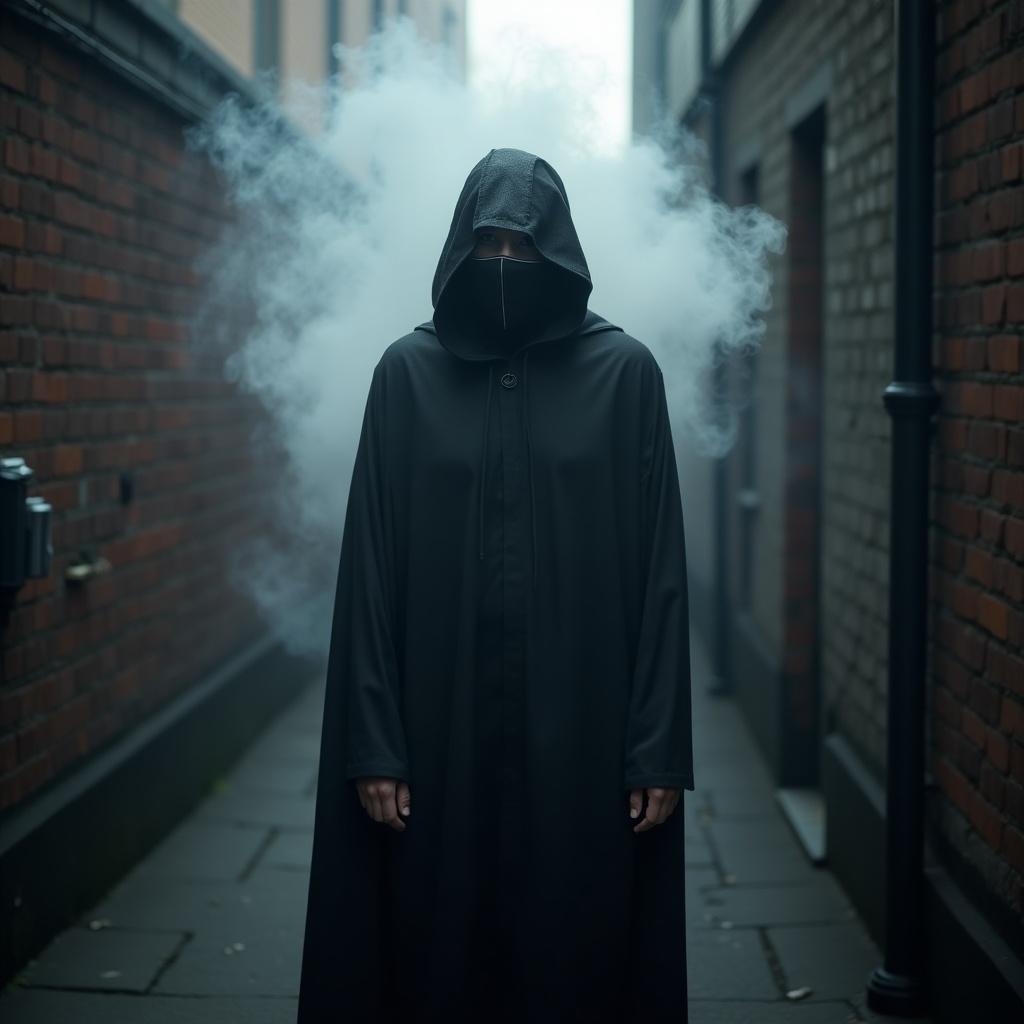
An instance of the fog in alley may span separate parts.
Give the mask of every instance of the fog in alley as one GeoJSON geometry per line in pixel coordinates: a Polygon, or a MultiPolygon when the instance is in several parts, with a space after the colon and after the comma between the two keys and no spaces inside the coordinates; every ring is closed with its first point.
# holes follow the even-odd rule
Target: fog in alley
{"type": "MultiPolygon", "coordinates": [[[[289,82],[281,92],[286,123],[304,126],[302,140],[282,126],[282,109],[273,97],[255,108],[227,100],[190,137],[220,168],[239,217],[198,268],[208,290],[194,330],[197,345],[216,344],[226,353],[225,373],[266,406],[271,434],[254,437],[283,536],[241,545],[234,554],[235,576],[294,650],[317,652],[326,645],[349,477],[371,370],[387,345],[430,317],[430,282],[466,172],[492,147],[517,147],[543,156],[561,173],[595,284],[590,307],[650,346],[664,369],[678,446],[713,455],[729,448],[734,432],[735,410],[715,410],[708,375],[713,359],[758,343],[772,292],[768,255],[785,247],[783,223],[753,206],[728,208],[706,190],[706,147],[683,130],[661,132],[660,141],[630,141],[623,123],[627,89],[607,59],[537,33],[539,18],[524,11],[520,28],[500,21],[471,36],[469,81],[464,83],[406,19],[391,20],[363,49],[336,47],[340,73],[325,85],[289,82]],[[231,311],[248,309],[251,319],[241,338],[231,311]]],[[[625,61],[629,37],[614,37],[625,61]]]]}

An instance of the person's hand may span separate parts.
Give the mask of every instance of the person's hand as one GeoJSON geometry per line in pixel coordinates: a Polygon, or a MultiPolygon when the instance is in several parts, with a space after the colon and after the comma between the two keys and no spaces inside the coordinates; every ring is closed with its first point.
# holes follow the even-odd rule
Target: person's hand
{"type": "MultiPolygon", "coordinates": [[[[647,810],[644,816],[632,830],[636,833],[646,831],[664,822],[674,810],[680,795],[680,788],[648,787],[646,791],[648,798],[647,810]]],[[[636,818],[640,815],[643,804],[643,789],[632,789],[629,796],[630,814],[631,818],[636,818]]]]}
{"type": "Polygon", "coordinates": [[[411,795],[409,786],[405,781],[387,777],[363,777],[355,779],[361,805],[374,821],[386,824],[397,831],[404,831],[407,825],[400,818],[409,815],[411,810],[411,795]]]}

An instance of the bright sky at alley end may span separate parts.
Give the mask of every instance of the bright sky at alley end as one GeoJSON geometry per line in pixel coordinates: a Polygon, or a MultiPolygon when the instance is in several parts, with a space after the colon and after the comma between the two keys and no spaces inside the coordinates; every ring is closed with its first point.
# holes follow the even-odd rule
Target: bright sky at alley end
{"type": "Polygon", "coordinates": [[[630,134],[631,103],[632,0],[516,0],[512,4],[501,0],[467,0],[467,48],[468,74],[471,87],[484,93],[511,87],[535,74],[540,54],[557,54],[561,70],[570,69],[572,78],[593,100],[595,122],[591,127],[600,147],[614,152],[626,144],[630,134]]]}

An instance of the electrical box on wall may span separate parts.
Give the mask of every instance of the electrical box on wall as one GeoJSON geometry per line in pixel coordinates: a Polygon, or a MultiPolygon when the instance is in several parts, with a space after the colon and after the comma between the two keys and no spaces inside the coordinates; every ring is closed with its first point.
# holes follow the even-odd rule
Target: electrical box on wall
{"type": "Polygon", "coordinates": [[[0,588],[18,589],[30,578],[46,577],[49,573],[52,557],[51,518],[52,507],[40,497],[29,497],[27,492],[33,473],[21,457],[0,458],[0,588]]]}

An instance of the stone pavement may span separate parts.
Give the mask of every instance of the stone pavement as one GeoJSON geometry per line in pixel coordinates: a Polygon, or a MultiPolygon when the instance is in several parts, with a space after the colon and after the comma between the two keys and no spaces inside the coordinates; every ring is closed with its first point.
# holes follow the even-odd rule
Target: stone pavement
{"type": "MultiPolygon", "coordinates": [[[[312,831],[316,770],[323,692],[315,683],[261,737],[203,804],[74,926],[61,933],[0,995],[0,1019],[7,1024],[243,1024],[292,1024],[295,1014],[312,831]]],[[[864,1007],[864,981],[881,957],[829,872],[811,866],[776,807],[764,766],[732,700],[707,696],[703,682],[710,678],[705,653],[695,641],[693,655],[696,792],[687,792],[681,812],[687,814],[688,947],[691,1024],[830,1024],[890,1020],[870,1014],[864,1007]],[[808,987],[805,997],[790,1001],[786,992],[808,987]]]]}

